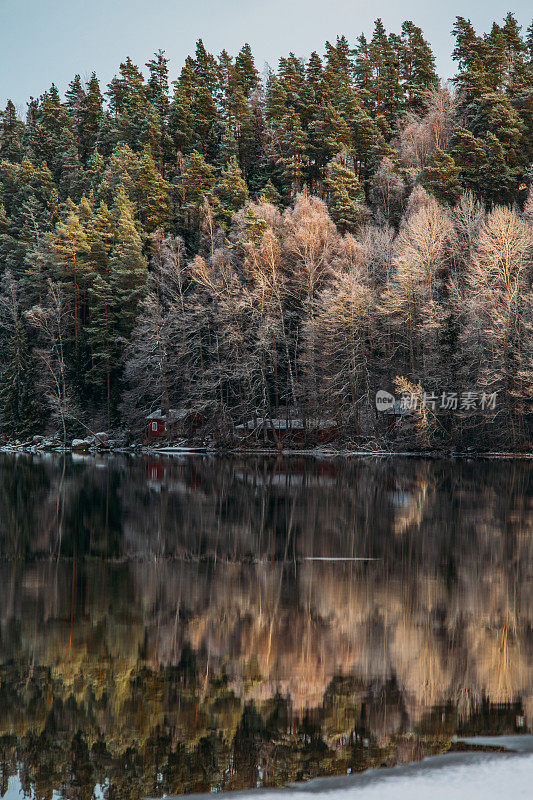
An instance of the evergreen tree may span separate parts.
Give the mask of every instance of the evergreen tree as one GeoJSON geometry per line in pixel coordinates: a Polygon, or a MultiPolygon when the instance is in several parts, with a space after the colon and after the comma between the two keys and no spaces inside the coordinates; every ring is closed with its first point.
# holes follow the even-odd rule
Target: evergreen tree
{"type": "Polygon", "coordinates": [[[310,107],[316,106],[321,104],[323,99],[324,85],[324,79],[322,61],[317,53],[313,51],[306,65],[306,78],[308,103],[310,107]]]}
{"type": "Polygon", "coordinates": [[[65,95],[66,101],[66,105],[70,113],[73,123],[76,136],[76,142],[78,146],[76,149],[77,156],[80,157],[79,145],[81,144],[80,137],[80,132],[82,117],[82,109],[85,96],[85,93],[79,73],[70,83],[65,95]]]}
{"type": "Polygon", "coordinates": [[[113,295],[115,307],[118,313],[117,322],[117,332],[126,339],[132,331],[139,301],[144,291],[147,272],[147,265],[142,246],[142,240],[134,218],[133,206],[124,192],[119,192],[113,207],[113,211],[116,221],[116,228],[114,245],[109,262],[109,281],[113,295]]]}
{"type": "Polygon", "coordinates": [[[4,111],[0,111],[0,159],[5,159],[12,163],[20,163],[23,157],[23,141],[25,130],[24,123],[17,116],[15,107],[12,101],[8,100],[4,111]]]}
{"type": "Polygon", "coordinates": [[[59,279],[73,296],[75,333],[76,349],[78,346],[83,310],[83,296],[87,278],[87,271],[88,267],[86,257],[90,250],[86,231],[80,220],[74,205],[70,204],[65,219],[59,222],[50,238],[51,249],[54,254],[59,279]]]}
{"type": "Polygon", "coordinates": [[[373,88],[373,73],[370,59],[369,46],[366,38],[363,34],[358,37],[356,46],[354,50],[354,65],[353,69],[354,83],[357,88],[359,97],[362,103],[369,113],[371,110],[371,96],[373,88]]]}
{"type": "Polygon", "coordinates": [[[399,49],[400,79],[402,83],[407,105],[414,111],[418,113],[423,112],[426,107],[425,96],[430,88],[438,85],[438,79],[435,69],[435,59],[430,47],[424,38],[421,29],[409,21],[402,23],[402,32],[399,42],[399,49]]]}
{"type": "Polygon", "coordinates": [[[185,226],[190,230],[196,229],[199,223],[200,212],[206,199],[210,202],[212,198],[212,191],[215,181],[215,169],[207,163],[200,153],[193,151],[187,161],[186,169],[180,178],[178,186],[179,200],[185,226]]]}
{"type": "Polygon", "coordinates": [[[163,50],[158,50],[150,60],[146,64],[149,70],[150,76],[148,80],[147,93],[150,101],[157,109],[161,120],[165,120],[168,114],[169,106],[169,101],[168,94],[169,90],[168,69],[168,61],[163,50]]]}
{"type": "Polygon", "coordinates": [[[331,217],[336,224],[341,233],[356,231],[364,215],[364,191],[355,173],[348,168],[334,161],[329,166],[325,183],[327,194],[327,202],[331,217]]]}
{"type": "Polygon", "coordinates": [[[236,57],[235,62],[235,72],[237,79],[247,96],[259,86],[259,74],[255,66],[254,60],[250,45],[246,43],[242,48],[236,57]]]}
{"type": "Polygon", "coordinates": [[[36,374],[24,327],[20,320],[15,323],[8,345],[5,364],[0,381],[0,394],[1,426],[3,435],[10,439],[16,438],[27,441],[31,436],[39,430],[40,419],[36,398],[36,374]]]}
{"type": "Polygon", "coordinates": [[[83,163],[87,162],[93,154],[95,150],[101,126],[104,118],[103,107],[103,97],[101,93],[100,86],[96,74],[93,72],[86,86],[82,99],[79,111],[79,130],[78,128],[80,156],[83,163]]]}
{"type": "MultiPolygon", "coordinates": [[[[116,331],[117,321],[120,311],[116,304],[117,298],[113,291],[112,285],[101,275],[97,274],[89,291],[91,300],[91,317],[86,329],[88,343],[90,350],[90,359],[86,377],[87,385],[95,388],[97,401],[105,396],[108,424],[111,418],[113,401],[112,394],[115,376],[119,373],[120,358],[119,341],[116,331]]],[[[119,299],[123,299],[122,284],[117,295],[119,299]]],[[[113,277],[115,281],[117,277],[115,273],[113,277]]]]}
{"type": "Polygon", "coordinates": [[[478,195],[482,195],[483,191],[483,179],[486,169],[486,152],[483,140],[476,137],[469,131],[464,128],[459,128],[455,131],[452,143],[453,147],[452,154],[455,163],[460,170],[461,182],[464,188],[472,191],[478,195]]]}
{"type": "Polygon", "coordinates": [[[505,160],[510,169],[524,167],[527,159],[527,148],[523,136],[525,129],[519,115],[505,96],[497,93],[489,93],[482,96],[476,104],[476,113],[472,119],[470,129],[474,135],[485,137],[490,133],[498,139],[504,151],[505,160]]]}
{"type": "Polygon", "coordinates": [[[430,161],[423,171],[420,177],[420,183],[430,192],[434,195],[439,202],[444,203],[453,204],[458,200],[461,189],[459,179],[460,170],[456,165],[452,157],[448,154],[437,148],[430,161]]]}
{"type": "Polygon", "coordinates": [[[228,125],[224,125],[223,132],[219,149],[219,160],[222,167],[226,166],[232,158],[237,156],[237,144],[231,129],[228,125]]]}
{"type": "Polygon", "coordinates": [[[244,206],[248,198],[248,190],[235,156],[233,156],[221,176],[214,189],[214,194],[218,200],[217,215],[223,222],[224,224],[228,225],[234,213],[244,206]]]}
{"type": "Polygon", "coordinates": [[[373,35],[368,47],[368,55],[372,75],[370,87],[370,107],[375,117],[383,115],[389,124],[394,122],[401,106],[403,90],[400,84],[400,72],[399,57],[393,48],[380,18],[375,23],[373,35]]]}
{"type": "Polygon", "coordinates": [[[76,147],[76,140],[73,121],[66,106],[62,105],[57,88],[52,84],[50,90],[46,92],[37,100],[33,100],[28,107],[26,130],[26,142],[32,153],[32,162],[37,163],[46,162],[57,185],[61,179],[65,153],[76,147]]]}
{"type": "Polygon", "coordinates": [[[280,194],[277,190],[271,180],[269,179],[267,183],[263,188],[260,195],[260,201],[268,203],[274,206],[280,208],[282,199],[280,194]]]}
{"type": "Polygon", "coordinates": [[[501,143],[498,138],[489,132],[487,136],[485,148],[486,158],[483,167],[482,180],[484,197],[493,202],[502,203],[508,202],[511,196],[511,191],[513,183],[513,175],[507,164],[504,150],[501,143]]]}
{"type": "Polygon", "coordinates": [[[126,114],[133,118],[139,109],[145,103],[147,94],[143,76],[138,67],[127,57],[125,61],[120,64],[119,71],[119,75],[114,77],[109,84],[108,89],[106,93],[109,99],[110,108],[115,117],[126,114]]]}
{"type": "Polygon", "coordinates": [[[151,233],[158,228],[167,226],[170,218],[170,186],[161,175],[148,149],[146,149],[139,161],[135,176],[135,181],[138,215],[147,233],[151,233]]]}
{"type": "Polygon", "coordinates": [[[478,37],[470,21],[458,16],[452,32],[456,39],[456,43],[453,52],[453,57],[458,63],[458,73],[453,80],[463,96],[462,106],[466,108],[473,99],[481,96],[491,88],[484,68],[487,61],[486,45],[482,38],[478,37]]]}
{"type": "Polygon", "coordinates": [[[307,137],[302,127],[301,122],[295,110],[291,109],[283,119],[283,126],[280,132],[279,147],[280,153],[276,163],[280,170],[287,195],[291,196],[300,191],[305,183],[307,162],[306,151],[307,137]]]}

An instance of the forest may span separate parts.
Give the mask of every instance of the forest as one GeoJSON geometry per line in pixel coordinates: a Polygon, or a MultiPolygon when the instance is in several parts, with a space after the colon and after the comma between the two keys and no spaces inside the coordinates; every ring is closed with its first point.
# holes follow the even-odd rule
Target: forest
{"type": "MultiPolygon", "coordinates": [[[[161,50],[142,68],[126,58],[106,88],[94,72],[86,81],[76,74],[63,97],[55,86],[28,102],[24,120],[10,100],[0,115],[0,343],[4,352],[0,378],[0,424],[2,441],[28,441],[36,434],[58,430],[65,441],[88,431],[120,430],[139,440],[146,436],[146,416],[155,410],[186,409],[201,416],[206,437],[225,444],[235,441],[235,426],[257,419],[272,420],[290,415],[333,420],[341,440],[349,447],[472,448],[532,449],[533,420],[533,22],[525,33],[511,13],[488,32],[476,32],[469,20],[458,17],[453,25],[455,77],[446,84],[436,75],[435,58],[422,30],[409,20],[394,34],[377,19],[371,37],[339,37],[305,60],[292,53],[260,74],[248,43],[235,55],[209,53],[201,40],[177,72],[161,50]],[[416,397],[409,425],[395,424],[374,405],[379,390],[416,397]]],[[[247,443],[262,437],[252,428],[247,443]]]]}

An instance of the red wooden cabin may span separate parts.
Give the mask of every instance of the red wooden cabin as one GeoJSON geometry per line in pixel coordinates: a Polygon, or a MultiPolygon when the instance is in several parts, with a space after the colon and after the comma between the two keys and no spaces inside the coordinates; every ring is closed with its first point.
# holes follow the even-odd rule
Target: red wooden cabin
{"type": "Polygon", "coordinates": [[[203,419],[199,413],[184,409],[171,409],[166,413],[159,409],[150,414],[147,418],[149,438],[164,438],[185,437],[196,435],[203,423],[203,419]]]}

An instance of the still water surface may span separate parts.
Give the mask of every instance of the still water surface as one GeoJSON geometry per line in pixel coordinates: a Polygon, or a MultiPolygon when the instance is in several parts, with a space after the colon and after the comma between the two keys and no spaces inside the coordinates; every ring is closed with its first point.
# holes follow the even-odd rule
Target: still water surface
{"type": "Polygon", "coordinates": [[[412,460],[219,459],[211,458],[64,460],[0,457],[0,796],[16,797],[125,800],[167,794],[278,786],[287,782],[404,763],[447,750],[454,735],[523,733],[533,721],[533,464],[526,462],[463,462],[412,460]]]}

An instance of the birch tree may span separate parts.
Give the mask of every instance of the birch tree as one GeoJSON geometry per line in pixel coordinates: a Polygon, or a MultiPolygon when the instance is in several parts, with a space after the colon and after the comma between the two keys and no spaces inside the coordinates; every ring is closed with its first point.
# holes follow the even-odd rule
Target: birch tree
{"type": "Polygon", "coordinates": [[[465,368],[471,376],[476,376],[479,389],[486,392],[498,392],[498,404],[484,416],[494,420],[501,419],[500,432],[509,436],[513,444],[526,440],[530,433],[526,430],[527,416],[531,414],[531,357],[533,346],[532,331],[533,230],[515,211],[504,206],[496,206],[488,215],[480,229],[468,267],[463,304],[465,323],[463,342],[466,357],[465,368]]]}
{"type": "Polygon", "coordinates": [[[27,312],[26,316],[29,323],[38,333],[40,344],[35,351],[35,355],[42,368],[39,381],[41,390],[50,408],[52,415],[60,424],[65,446],[67,441],[67,422],[74,417],[74,406],[68,382],[65,346],[73,321],[71,311],[65,301],[62,287],[50,280],[48,284],[48,294],[46,304],[35,306],[27,312]]]}
{"type": "Polygon", "coordinates": [[[438,354],[438,337],[444,321],[443,290],[446,269],[449,264],[454,233],[449,214],[432,198],[426,195],[426,201],[419,204],[418,209],[404,220],[395,243],[395,254],[393,260],[394,273],[383,294],[382,307],[384,318],[391,327],[393,345],[391,354],[401,359],[413,377],[418,368],[434,382],[436,378],[435,371],[438,354]]]}

